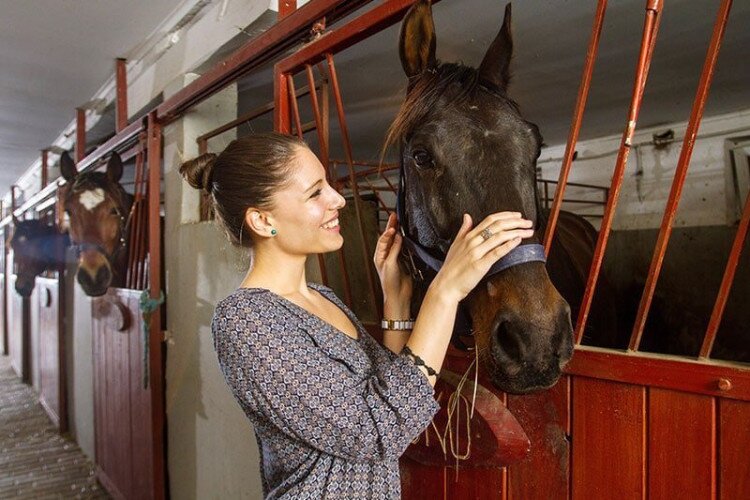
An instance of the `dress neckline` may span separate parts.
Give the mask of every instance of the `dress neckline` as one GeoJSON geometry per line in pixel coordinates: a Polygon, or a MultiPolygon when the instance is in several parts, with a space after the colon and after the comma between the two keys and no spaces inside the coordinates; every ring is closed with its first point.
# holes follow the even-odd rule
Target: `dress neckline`
{"type": "Polygon", "coordinates": [[[307,316],[312,318],[337,333],[355,342],[359,342],[363,336],[363,332],[359,325],[355,317],[339,305],[336,301],[329,297],[322,291],[318,287],[323,285],[318,285],[314,283],[307,283],[307,287],[312,289],[319,293],[324,299],[330,302],[343,312],[353,325],[358,335],[356,338],[352,337],[321,317],[311,312],[287,298],[266,288],[260,287],[239,287],[238,290],[262,291],[269,294],[307,316]]]}

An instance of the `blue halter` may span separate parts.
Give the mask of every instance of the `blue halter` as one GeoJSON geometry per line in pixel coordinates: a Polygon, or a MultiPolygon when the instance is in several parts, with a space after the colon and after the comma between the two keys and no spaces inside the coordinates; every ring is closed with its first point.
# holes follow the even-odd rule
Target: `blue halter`
{"type": "MultiPolygon", "coordinates": [[[[413,239],[406,233],[405,194],[405,176],[403,162],[399,169],[399,184],[397,196],[396,211],[403,241],[403,251],[408,259],[408,266],[413,279],[424,282],[426,279],[423,271],[431,271],[436,274],[442,267],[444,263],[444,254],[436,257],[434,253],[413,239]]],[[[542,244],[526,244],[517,246],[493,265],[483,279],[486,279],[504,270],[517,265],[530,262],[546,262],[546,254],[542,244]]],[[[470,335],[473,331],[469,314],[463,302],[460,302],[453,333],[452,341],[457,347],[466,350],[466,346],[460,339],[460,335],[470,335]]]]}

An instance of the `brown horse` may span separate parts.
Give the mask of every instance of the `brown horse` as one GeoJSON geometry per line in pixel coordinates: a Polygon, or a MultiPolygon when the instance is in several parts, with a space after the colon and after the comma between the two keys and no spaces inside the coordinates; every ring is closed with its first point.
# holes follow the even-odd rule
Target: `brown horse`
{"type": "Polygon", "coordinates": [[[79,174],[74,163],[68,154],[64,153],[61,158],[61,172],[67,183],[63,186],[61,194],[66,212],[69,217],[69,229],[71,238],[78,251],[78,262],[77,279],[86,294],[90,296],[102,296],[110,286],[124,286],[128,254],[126,242],[129,218],[134,197],[127,193],[119,183],[123,172],[123,166],[120,156],[114,152],[108,161],[105,172],[91,171],[79,174]]]}
{"type": "MultiPolygon", "coordinates": [[[[507,6],[502,28],[477,69],[457,64],[438,62],[435,57],[436,39],[430,4],[423,1],[414,5],[404,18],[400,39],[400,54],[402,65],[409,79],[406,98],[388,133],[385,146],[398,142],[404,187],[402,227],[406,236],[437,258],[445,254],[466,212],[477,223],[492,212],[517,211],[535,223],[536,235],[520,253],[537,253],[546,223],[546,214],[541,210],[536,180],[536,163],[543,140],[536,125],[524,119],[517,104],[506,94],[510,76],[509,67],[512,54],[511,9],[507,6]]],[[[527,259],[485,278],[464,302],[473,327],[475,342],[485,369],[499,389],[513,393],[525,393],[550,387],[556,383],[573,352],[570,303],[575,309],[580,302],[596,238],[594,227],[573,214],[563,214],[546,268],[542,258],[527,259]]],[[[601,308],[603,320],[615,319],[610,308],[601,308]]],[[[417,285],[417,297],[426,287],[429,277],[417,285]]]]}
{"type": "Polygon", "coordinates": [[[15,291],[25,298],[30,296],[35,286],[35,278],[46,271],[59,271],[64,267],[66,250],[70,243],[67,234],[60,233],[56,227],[39,220],[18,220],[13,216],[13,229],[8,244],[14,252],[13,258],[16,269],[15,291]]]}

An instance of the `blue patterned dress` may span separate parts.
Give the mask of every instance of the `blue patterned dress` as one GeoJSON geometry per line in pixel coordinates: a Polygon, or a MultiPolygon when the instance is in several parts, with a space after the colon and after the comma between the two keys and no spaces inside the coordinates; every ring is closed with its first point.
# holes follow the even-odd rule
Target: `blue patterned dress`
{"type": "Polygon", "coordinates": [[[342,309],[357,328],[360,337],[354,339],[285,298],[262,288],[240,288],[216,305],[212,326],[214,344],[223,374],[235,397],[254,426],[261,455],[261,473],[264,496],[269,499],[360,499],[400,499],[400,480],[398,460],[413,438],[423,431],[439,408],[432,386],[408,357],[394,354],[371,337],[354,315],[327,287],[310,283],[311,287],[342,309]]]}

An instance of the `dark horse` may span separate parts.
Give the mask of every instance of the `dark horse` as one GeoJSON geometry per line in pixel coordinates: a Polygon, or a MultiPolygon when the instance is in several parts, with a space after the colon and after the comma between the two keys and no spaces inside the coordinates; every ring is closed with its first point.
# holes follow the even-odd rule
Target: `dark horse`
{"type": "Polygon", "coordinates": [[[66,212],[70,218],[69,229],[71,238],[78,251],[78,264],[77,279],[86,294],[90,296],[102,296],[110,286],[124,286],[128,254],[126,240],[128,221],[134,199],[119,183],[123,173],[123,166],[120,156],[114,152],[108,161],[105,172],[90,171],[79,174],[74,163],[68,154],[64,153],[61,158],[61,172],[67,184],[63,186],[61,194],[66,212]]]}
{"type": "Polygon", "coordinates": [[[14,264],[16,268],[15,290],[23,297],[29,297],[34,289],[36,277],[47,271],[58,271],[63,268],[65,261],[65,252],[70,243],[67,234],[59,232],[56,226],[48,224],[40,220],[18,220],[13,216],[13,230],[8,243],[14,253],[14,264]]]}
{"type": "MultiPolygon", "coordinates": [[[[546,214],[541,210],[536,180],[536,161],[540,153],[542,138],[537,126],[523,118],[517,104],[508,97],[509,69],[512,54],[511,9],[507,6],[502,27],[477,70],[458,64],[438,62],[435,57],[436,40],[430,4],[423,1],[414,5],[404,18],[400,39],[400,54],[402,65],[409,79],[406,98],[388,133],[385,146],[398,142],[405,186],[404,209],[406,235],[436,255],[444,255],[461,224],[463,212],[470,214],[475,224],[493,212],[517,211],[535,223],[536,236],[521,244],[540,243],[546,226],[546,214]]],[[[573,352],[571,314],[577,310],[588,273],[597,233],[583,218],[563,212],[546,267],[543,262],[527,262],[516,265],[484,279],[465,301],[474,331],[475,342],[485,369],[499,389],[512,393],[525,393],[550,387],[556,383],[573,352]]],[[[417,284],[417,295],[424,290],[428,280],[417,284]]],[[[592,314],[596,315],[607,308],[596,308],[592,314]]],[[[600,318],[591,318],[589,324],[597,323],[600,318]]],[[[604,319],[615,316],[606,311],[604,319]]]]}

